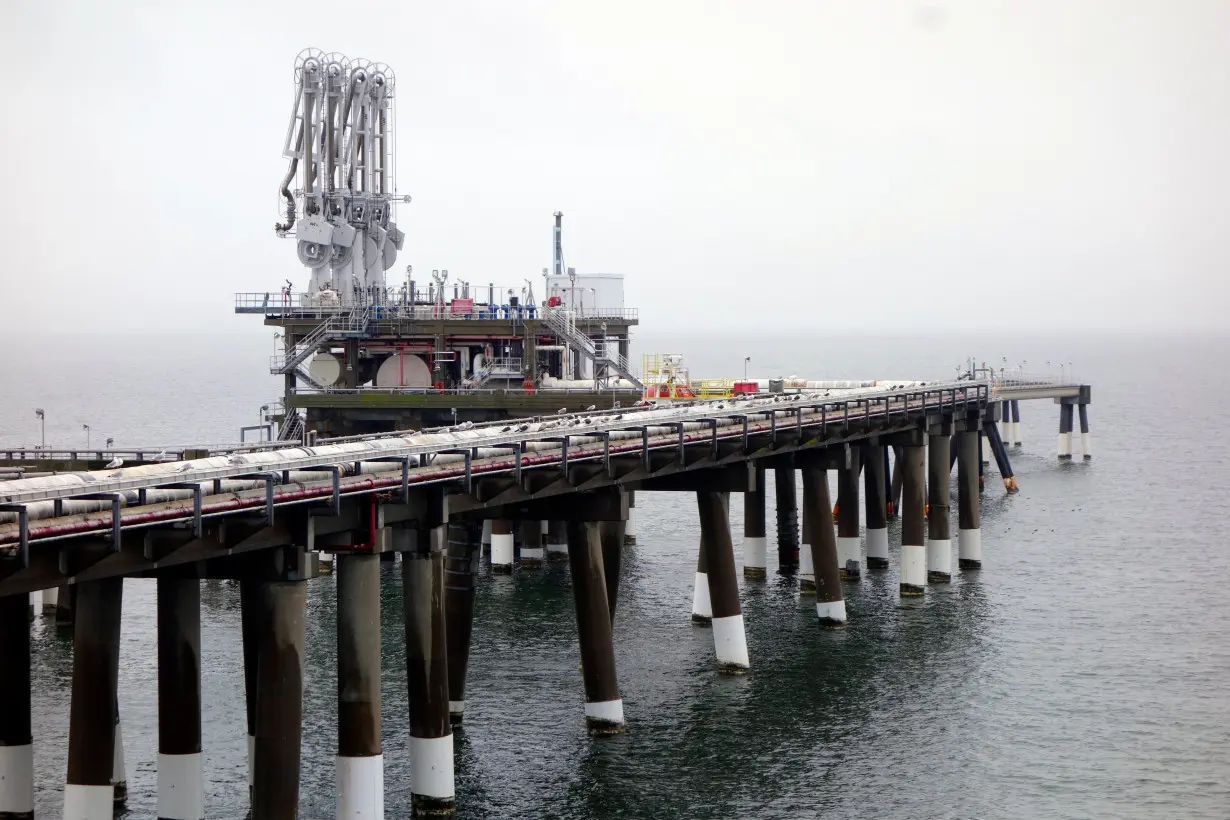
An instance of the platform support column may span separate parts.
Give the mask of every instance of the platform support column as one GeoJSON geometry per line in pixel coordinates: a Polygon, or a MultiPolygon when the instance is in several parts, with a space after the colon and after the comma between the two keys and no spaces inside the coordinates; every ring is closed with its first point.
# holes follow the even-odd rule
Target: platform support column
{"type": "Polygon", "coordinates": [[[484,519],[482,522],[482,527],[480,544],[482,553],[490,556],[491,550],[493,527],[493,521],[490,519],[484,519]]]}
{"type": "Polygon", "coordinates": [[[58,607],[58,599],[59,587],[51,587],[41,590],[41,610],[43,614],[54,614],[58,607]]]}
{"type": "Polygon", "coordinates": [[[893,446],[893,463],[889,488],[889,502],[891,506],[893,517],[900,517],[902,513],[901,508],[901,497],[903,489],[903,477],[902,468],[903,450],[901,446],[893,446]]]}
{"type": "Polygon", "coordinates": [[[520,566],[524,569],[534,569],[541,568],[545,562],[544,522],[536,519],[522,520],[520,525],[522,545],[520,553],[520,566]]]}
{"type": "Polygon", "coordinates": [[[702,535],[702,546],[706,559],[710,602],[712,607],[712,628],[718,671],[727,674],[743,674],[750,666],[744,624],[739,598],[738,582],[729,523],[729,492],[697,491],[697,499],[702,535]]]}
{"type": "Polygon", "coordinates": [[[887,496],[885,460],[887,451],[883,445],[872,444],[867,446],[865,454],[864,479],[866,532],[866,561],[868,570],[889,568],[887,521],[887,496]]]}
{"type": "Polygon", "coordinates": [[[55,616],[55,624],[57,631],[64,633],[71,633],[74,621],[73,612],[76,598],[77,586],[73,585],[62,585],[59,589],[57,597],[57,604],[55,616]]]}
{"type": "Polygon", "coordinates": [[[66,786],[64,794],[64,820],[111,820],[114,813],[114,793],[113,780],[117,714],[117,689],[123,581],[119,576],[79,584],[76,601],[78,619],[74,631],[73,670],[66,786]]]}
{"type": "Polygon", "coordinates": [[[958,548],[958,567],[963,570],[980,569],[982,561],[977,456],[978,438],[979,434],[976,429],[957,433],[958,461],[958,515],[959,519],[958,548]]]}
{"type": "Polygon", "coordinates": [[[950,489],[950,433],[946,430],[938,434],[929,434],[928,485],[928,499],[927,578],[929,583],[947,583],[951,581],[950,489]]]}
{"type": "Polygon", "coordinates": [[[444,600],[446,627],[450,722],[455,725],[462,723],[465,709],[465,686],[473,625],[475,584],[481,546],[472,527],[463,521],[452,521],[448,527],[449,544],[445,559],[445,596],[444,600]]]}
{"type": "Polygon", "coordinates": [[[1011,407],[1011,417],[1012,421],[1011,426],[1011,438],[1012,442],[1015,447],[1021,447],[1022,445],[1020,422],[1020,414],[1019,400],[1014,399],[1010,401],[1011,407]]]}
{"type": "Polygon", "coordinates": [[[585,694],[585,715],[587,728],[591,734],[601,735],[618,733],[624,730],[623,704],[618,689],[610,614],[600,536],[597,523],[589,522],[568,522],[569,557],[572,573],[573,590],[585,694]]]}
{"type": "Polygon", "coordinates": [[[860,580],[862,567],[859,531],[860,527],[859,504],[859,481],[861,469],[860,450],[852,448],[849,453],[849,462],[838,469],[838,498],[837,545],[839,574],[842,580],[856,582],[860,580]]]}
{"type": "Polygon", "coordinates": [[[255,734],[253,761],[253,801],[252,820],[271,820],[297,817],[300,779],[303,689],[303,670],[306,618],[306,581],[276,581],[260,583],[259,604],[256,627],[256,688],[254,704],[255,734]]]}
{"type": "MultiPolygon", "coordinates": [[[[453,738],[450,720],[446,626],[444,606],[444,544],[447,537],[444,526],[421,525],[416,532],[415,549],[403,554],[404,617],[410,724],[411,787],[413,808],[416,814],[452,814],[456,807],[454,772],[453,738]]],[[[493,557],[498,547],[497,536],[505,534],[511,551],[511,528],[506,526],[508,533],[500,533],[500,527],[493,527],[493,557]]]]}
{"type": "Polygon", "coordinates": [[[247,739],[247,782],[250,805],[253,797],[256,721],[257,661],[259,655],[258,649],[259,633],[258,626],[263,606],[262,600],[263,590],[259,582],[252,580],[240,580],[241,637],[244,668],[247,739]]]}
{"type": "MultiPolygon", "coordinates": [[[[800,511],[801,517],[800,531],[801,535],[797,575],[800,592],[806,594],[814,593],[816,587],[815,572],[812,547],[813,539],[812,532],[813,516],[810,508],[804,498],[800,511]]],[[[831,523],[831,510],[827,518],[831,523]]],[[[827,473],[825,478],[827,486],[827,473]]]]}
{"type": "Polygon", "coordinates": [[[546,555],[548,562],[555,563],[566,563],[568,558],[566,522],[551,519],[548,523],[548,530],[545,541],[546,555]]]}
{"type": "Polygon", "coordinates": [[[336,819],[341,820],[366,820],[383,818],[384,779],[381,734],[381,702],[380,689],[381,667],[380,560],[378,553],[339,553],[336,560],[337,580],[336,596],[338,742],[336,764],[336,819]]]}
{"type": "Polygon", "coordinates": [[[1061,461],[1071,459],[1072,451],[1073,405],[1068,403],[1061,403],[1060,408],[1059,430],[1057,446],[1058,457],[1061,461]]]}
{"type": "Polygon", "coordinates": [[[837,543],[832,520],[832,508],[826,467],[810,466],[803,469],[804,513],[809,524],[810,549],[815,570],[816,598],[816,612],[820,625],[826,627],[841,627],[847,622],[847,616],[838,564],[837,543]]]}
{"type": "Polygon", "coordinates": [[[157,586],[158,730],[157,809],[159,820],[201,820],[204,816],[204,788],[201,735],[201,674],[200,581],[195,579],[158,578],[157,586]]]}
{"type": "Polygon", "coordinates": [[[606,586],[610,620],[613,626],[615,618],[621,571],[625,521],[607,521],[599,523],[599,530],[604,566],[604,577],[606,586]]]}
{"type": "Polygon", "coordinates": [[[923,445],[908,444],[902,447],[903,498],[902,503],[902,537],[900,579],[900,597],[913,597],[924,595],[927,577],[924,504],[925,484],[925,454],[923,445]]]}
{"type": "Polygon", "coordinates": [[[697,567],[694,577],[694,586],[691,618],[694,623],[708,626],[712,620],[712,610],[710,598],[707,565],[707,553],[704,542],[704,535],[702,529],[699,544],[697,567]]]}
{"type": "Polygon", "coordinates": [[[494,573],[509,574],[514,570],[515,556],[514,539],[512,529],[512,522],[506,519],[496,519],[491,521],[491,568],[494,573]]]}
{"type": "Polygon", "coordinates": [[[798,514],[796,497],[795,470],[790,466],[777,466],[775,470],[775,489],[778,557],[779,571],[789,572],[797,569],[799,565],[799,545],[798,514]]]}
{"type": "Polygon", "coordinates": [[[624,545],[636,545],[637,541],[634,512],[636,505],[636,495],[635,491],[628,491],[628,517],[625,522],[624,531],[624,545]]]}
{"type": "Polygon", "coordinates": [[[1089,428],[1088,411],[1088,403],[1080,403],[1077,407],[1079,418],[1081,447],[1083,455],[1083,459],[1088,460],[1092,458],[1092,441],[1089,428]]]}
{"type": "Polygon", "coordinates": [[[0,777],[0,817],[16,820],[34,820],[34,770],[31,719],[31,691],[30,634],[26,597],[20,594],[0,597],[0,705],[0,777]]]}
{"type": "Polygon", "coordinates": [[[745,578],[754,579],[764,579],[767,575],[767,550],[765,516],[765,467],[757,463],[754,467],[755,473],[755,488],[744,494],[744,508],[743,573],[745,578]]]}

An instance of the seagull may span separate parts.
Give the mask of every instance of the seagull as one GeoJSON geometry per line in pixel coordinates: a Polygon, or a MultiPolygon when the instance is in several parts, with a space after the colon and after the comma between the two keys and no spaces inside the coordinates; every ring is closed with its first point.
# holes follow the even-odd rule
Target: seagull
{"type": "Polygon", "coordinates": [[[595,411],[596,407],[596,405],[591,405],[586,408],[585,412],[591,412],[595,411]]]}
{"type": "Polygon", "coordinates": [[[175,468],[174,472],[181,473],[186,472],[192,469],[192,465],[188,462],[184,462],[175,468]]]}
{"type": "Polygon", "coordinates": [[[556,411],[556,415],[562,415],[567,413],[568,409],[566,407],[562,407],[556,411]]]}
{"type": "Polygon", "coordinates": [[[113,469],[121,467],[125,461],[123,459],[117,456],[105,465],[105,469],[113,469]]]}
{"type": "Polygon", "coordinates": [[[157,461],[164,459],[166,456],[166,452],[165,448],[157,453],[153,458],[157,461]]]}
{"type": "Polygon", "coordinates": [[[233,464],[242,464],[246,463],[246,459],[242,456],[236,453],[232,453],[227,456],[228,463],[233,464]]]}
{"type": "Polygon", "coordinates": [[[623,414],[620,414],[615,416],[613,420],[615,421],[619,421],[623,418],[623,414]]]}
{"type": "Polygon", "coordinates": [[[615,401],[613,407],[614,409],[618,409],[622,406],[621,405],[620,401],[615,401]]]}
{"type": "Polygon", "coordinates": [[[108,474],[108,477],[113,478],[118,478],[123,475],[122,470],[116,470],[108,474]]]}
{"type": "Polygon", "coordinates": [[[471,429],[473,426],[473,422],[467,421],[458,426],[458,429],[465,430],[471,429]]]}
{"type": "Polygon", "coordinates": [[[501,431],[502,433],[506,433],[512,430],[513,429],[511,425],[504,427],[501,431]]]}
{"type": "Polygon", "coordinates": [[[517,428],[517,432],[527,432],[530,428],[530,424],[524,424],[517,428]]]}

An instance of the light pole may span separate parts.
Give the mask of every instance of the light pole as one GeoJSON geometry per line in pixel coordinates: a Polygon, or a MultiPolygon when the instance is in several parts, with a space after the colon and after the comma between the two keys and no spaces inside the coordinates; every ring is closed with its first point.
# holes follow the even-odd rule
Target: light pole
{"type": "Polygon", "coordinates": [[[748,365],[750,362],[751,356],[744,357],[744,380],[746,381],[748,377],[748,365]]]}
{"type": "Polygon", "coordinates": [[[114,446],[114,437],[107,437],[105,444],[106,448],[109,450],[114,446]]]}
{"type": "Polygon", "coordinates": [[[40,420],[41,434],[41,445],[40,449],[46,449],[45,436],[45,411],[41,408],[35,408],[36,417],[40,420]]]}
{"type": "Polygon", "coordinates": [[[84,424],[81,426],[86,433],[87,443],[87,450],[89,449],[90,439],[90,425],[84,424]]]}

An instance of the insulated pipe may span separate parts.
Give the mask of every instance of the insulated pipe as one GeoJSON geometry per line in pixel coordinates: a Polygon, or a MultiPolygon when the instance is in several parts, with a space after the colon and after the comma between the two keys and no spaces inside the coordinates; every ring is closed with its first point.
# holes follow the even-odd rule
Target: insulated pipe
{"type": "Polygon", "coordinates": [[[824,627],[841,627],[847,622],[847,616],[838,564],[837,544],[834,532],[831,512],[832,508],[827,479],[827,469],[810,467],[802,470],[805,518],[809,523],[810,550],[815,569],[816,611],[820,625],[824,627]]]}
{"type": "Polygon", "coordinates": [[[926,548],[927,556],[927,579],[929,583],[948,583],[951,579],[950,496],[950,434],[929,435],[928,512],[927,516],[928,536],[926,548]]]}
{"type": "Polygon", "coordinates": [[[767,565],[767,551],[765,517],[765,501],[766,497],[764,485],[765,467],[760,462],[754,462],[755,478],[755,487],[744,494],[744,508],[743,573],[745,578],[758,579],[766,579],[767,565]]]}
{"type": "Polygon", "coordinates": [[[979,434],[976,430],[956,433],[958,456],[959,529],[958,536],[958,567],[963,570],[980,569],[982,562],[978,476],[978,454],[979,434]]]}
{"type": "Polygon", "coordinates": [[[866,561],[868,570],[887,569],[889,565],[887,522],[886,456],[887,450],[882,444],[868,444],[865,449],[864,487],[865,493],[866,543],[866,561]]]}
{"type": "Polygon", "coordinates": [[[702,548],[705,552],[710,600],[713,616],[711,624],[718,669],[723,674],[744,674],[750,667],[743,617],[740,606],[738,584],[728,517],[729,493],[698,491],[697,498],[702,534],[702,548]]]}

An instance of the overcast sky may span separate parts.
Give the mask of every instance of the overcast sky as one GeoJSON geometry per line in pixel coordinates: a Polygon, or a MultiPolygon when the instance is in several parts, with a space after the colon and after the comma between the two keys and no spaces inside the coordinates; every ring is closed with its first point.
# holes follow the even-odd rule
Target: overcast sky
{"type": "Polygon", "coordinates": [[[414,198],[398,215],[408,239],[394,274],[448,267],[455,278],[515,285],[549,265],[551,212],[565,212],[565,257],[579,271],[624,273],[629,306],[641,307],[642,323],[665,328],[778,332],[911,329],[1225,328],[1230,298],[1230,1],[1106,0],[935,3],[834,0],[482,2],[87,2],[3,0],[8,99],[4,121],[5,330],[56,328],[263,332],[258,318],[233,316],[233,293],[307,284],[292,241],[275,239],[282,145],[291,104],[295,55],[307,45],[386,62],[397,72],[398,188],[414,198]]]}

